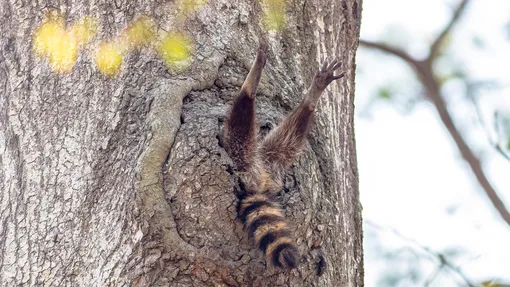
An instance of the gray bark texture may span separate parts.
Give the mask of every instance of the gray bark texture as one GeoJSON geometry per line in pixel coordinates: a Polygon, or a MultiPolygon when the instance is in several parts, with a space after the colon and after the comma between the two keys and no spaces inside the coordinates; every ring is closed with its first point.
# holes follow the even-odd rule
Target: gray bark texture
{"type": "Polygon", "coordinates": [[[329,87],[319,103],[316,120],[305,150],[288,173],[284,189],[279,197],[290,225],[294,228],[301,257],[299,269],[284,271],[267,268],[262,254],[251,245],[236,213],[236,177],[231,171],[231,161],[221,145],[221,132],[227,112],[255,57],[259,36],[264,33],[260,21],[262,7],[258,1],[211,0],[184,23],[176,22],[174,1],[152,0],[76,0],[54,1],[0,0],[0,286],[363,286],[362,224],[353,123],[355,58],[359,35],[361,0],[306,0],[287,1],[287,28],[282,32],[265,34],[269,44],[269,56],[257,98],[257,115],[263,134],[276,125],[301,99],[323,58],[337,56],[341,59],[346,76],[329,87]],[[191,67],[179,74],[167,69],[152,49],[146,48],[128,54],[118,77],[108,78],[98,72],[89,53],[81,51],[74,69],[68,74],[53,73],[45,61],[36,57],[32,50],[32,33],[41,22],[45,8],[59,8],[69,22],[87,15],[98,19],[98,33],[94,41],[113,37],[138,15],[151,15],[166,31],[178,28],[192,35],[194,49],[191,67]]]}

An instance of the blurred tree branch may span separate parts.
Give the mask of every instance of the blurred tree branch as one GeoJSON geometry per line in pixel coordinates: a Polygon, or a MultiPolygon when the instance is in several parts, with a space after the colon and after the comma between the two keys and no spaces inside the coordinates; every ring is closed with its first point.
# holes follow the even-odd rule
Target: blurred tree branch
{"type": "Polygon", "coordinates": [[[360,39],[359,42],[362,45],[369,48],[373,48],[378,49],[398,57],[412,65],[410,66],[415,66],[416,64],[416,60],[412,58],[412,57],[402,50],[398,48],[388,46],[384,44],[380,43],[371,42],[360,39]]]}
{"type": "Polygon", "coordinates": [[[462,136],[451,115],[446,105],[445,98],[440,89],[441,83],[434,74],[432,67],[439,54],[439,48],[448,34],[461,17],[469,0],[462,0],[456,8],[450,21],[435,40],[431,46],[429,56],[424,60],[415,59],[406,52],[398,48],[392,47],[382,43],[360,40],[360,44],[366,47],[383,51],[399,58],[403,60],[411,66],[425,89],[427,98],[432,102],[444,126],[454,141],[462,157],[468,164],[471,170],[493,205],[505,222],[510,226],[510,213],[487,177],[478,158],[468,145],[462,136]]]}

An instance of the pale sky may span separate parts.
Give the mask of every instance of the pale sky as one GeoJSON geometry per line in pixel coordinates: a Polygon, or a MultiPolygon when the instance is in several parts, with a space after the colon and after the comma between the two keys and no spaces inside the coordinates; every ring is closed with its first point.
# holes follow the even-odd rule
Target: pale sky
{"type": "MultiPolygon", "coordinates": [[[[422,102],[406,113],[398,105],[383,101],[373,101],[378,87],[391,85],[398,100],[420,97],[420,87],[409,68],[399,60],[371,50],[360,49],[357,56],[358,70],[357,77],[356,106],[357,110],[356,129],[361,196],[364,219],[384,227],[386,232],[365,224],[365,264],[366,286],[378,286],[377,279],[386,272],[395,268],[405,269],[405,266],[391,266],[379,256],[381,251],[375,247],[380,246],[387,252],[409,247],[420,252],[412,242],[400,238],[388,229],[394,229],[409,239],[438,252],[448,249],[462,249],[461,253],[451,259],[473,283],[491,279],[499,279],[510,283],[510,228],[499,216],[461,158],[453,142],[439,120],[431,104],[422,102]]],[[[465,16],[453,32],[451,39],[451,60],[437,67],[446,70],[461,67],[478,80],[497,80],[504,88],[482,93],[481,105],[484,118],[489,122],[495,109],[510,114],[510,55],[510,39],[503,28],[510,19],[510,0],[473,0],[468,7],[465,16]],[[483,39],[484,47],[480,48],[475,45],[474,36],[483,39]]],[[[417,57],[426,56],[428,46],[451,16],[451,7],[459,1],[447,0],[409,1],[403,0],[364,0],[361,30],[361,38],[369,40],[381,40],[406,49],[412,55],[417,57]]],[[[452,83],[446,87],[449,105],[466,138],[481,158],[493,184],[510,209],[510,163],[490,149],[485,134],[477,123],[474,109],[463,97],[464,86],[458,83],[452,83]]],[[[461,286],[461,280],[450,273],[436,280],[431,286],[461,286]]],[[[432,272],[435,266],[424,259],[421,271],[426,278],[432,272]]]]}

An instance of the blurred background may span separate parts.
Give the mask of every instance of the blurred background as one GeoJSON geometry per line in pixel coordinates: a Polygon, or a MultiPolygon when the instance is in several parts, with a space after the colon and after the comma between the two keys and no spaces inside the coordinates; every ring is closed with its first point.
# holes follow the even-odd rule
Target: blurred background
{"type": "Polygon", "coordinates": [[[510,15],[510,0],[472,1],[446,0],[411,1],[401,0],[364,0],[363,5],[360,48],[357,53],[356,128],[361,199],[363,206],[366,286],[510,286],[510,15]]]}

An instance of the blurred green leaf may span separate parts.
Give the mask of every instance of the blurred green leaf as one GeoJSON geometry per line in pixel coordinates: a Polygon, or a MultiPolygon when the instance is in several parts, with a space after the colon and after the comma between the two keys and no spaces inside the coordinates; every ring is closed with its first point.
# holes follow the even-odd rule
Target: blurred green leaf
{"type": "Polygon", "coordinates": [[[378,93],[378,97],[385,100],[391,100],[393,95],[393,91],[388,87],[383,87],[379,89],[378,93]]]}
{"type": "Polygon", "coordinates": [[[443,250],[443,254],[450,259],[454,259],[454,258],[459,256],[465,253],[465,252],[462,248],[458,247],[451,247],[443,250]]]}
{"type": "Polygon", "coordinates": [[[466,76],[464,72],[462,71],[457,71],[453,72],[450,76],[450,78],[455,79],[462,79],[466,78],[466,76]]]}
{"type": "Polygon", "coordinates": [[[486,45],[485,46],[485,42],[481,37],[477,36],[475,36],[472,38],[472,42],[475,47],[479,49],[484,49],[486,45]]]}
{"type": "Polygon", "coordinates": [[[504,27],[504,31],[506,34],[507,40],[510,40],[510,20],[509,23],[508,21],[504,27]]]}
{"type": "Polygon", "coordinates": [[[465,80],[466,78],[466,74],[462,71],[456,70],[458,71],[453,71],[453,72],[445,76],[440,78],[439,81],[441,85],[449,81],[450,80],[454,80],[456,79],[461,80],[465,80]]]}

